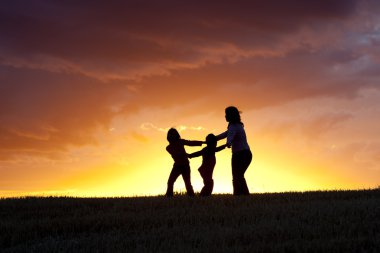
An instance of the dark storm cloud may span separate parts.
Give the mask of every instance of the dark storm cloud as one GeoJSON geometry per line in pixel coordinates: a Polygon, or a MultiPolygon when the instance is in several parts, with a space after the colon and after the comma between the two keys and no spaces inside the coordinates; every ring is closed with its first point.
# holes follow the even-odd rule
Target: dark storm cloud
{"type": "Polygon", "coordinates": [[[355,1],[351,0],[317,1],[270,1],[217,1],[110,1],[106,2],[102,1],[10,1],[0,5],[0,31],[2,35],[2,50],[12,51],[16,54],[46,54],[52,56],[84,62],[89,61],[117,61],[121,62],[142,61],[185,60],[194,56],[194,46],[204,46],[222,43],[231,43],[244,47],[261,46],[276,43],[276,38],[282,34],[293,31],[304,25],[316,25],[346,18],[355,13],[355,1]]]}

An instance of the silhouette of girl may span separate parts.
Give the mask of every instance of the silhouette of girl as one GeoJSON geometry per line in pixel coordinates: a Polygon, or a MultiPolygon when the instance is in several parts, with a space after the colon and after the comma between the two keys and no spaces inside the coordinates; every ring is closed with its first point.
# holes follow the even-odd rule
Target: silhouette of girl
{"type": "Polygon", "coordinates": [[[228,124],[229,122],[227,131],[216,136],[217,140],[220,140],[227,137],[227,146],[230,147],[232,146],[232,162],[231,160],[232,167],[233,189],[233,195],[249,195],[249,191],[244,175],[252,160],[252,154],[249,146],[247,142],[246,134],[244,129],[244,125],[241,121],[240,114],[239,110],[235,106],[230,106],[225,109],[225,117],[228,124]]]}
{"type": "Polygon", "coordinates": [[[181,138],[178,132],[175,128],[170,128],[167,134],[167,139],[169,144],[166,149],[172,157],[174,161],[174,164],[169,177],[167,185],[167,189],[166,196],[173,196],[173,188],[175,181],[181,174],[184,181],[188,196],[194,196],[194,192],[193,188],[191,184],[190,175],[190,167],[188,157],[188,155],[185,150],[184,145],[191,146],[200,146],[205,142],[201,141],[192,141],[181,139],[181,138]]]}

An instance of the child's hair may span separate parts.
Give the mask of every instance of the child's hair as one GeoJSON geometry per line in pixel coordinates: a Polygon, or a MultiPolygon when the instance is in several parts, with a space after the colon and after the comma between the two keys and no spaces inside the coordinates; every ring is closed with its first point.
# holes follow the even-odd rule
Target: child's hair
{"type": "Polygon", "coordinates": [[[209,134],[208,136],[207,134],[206,141],[206,142],[208,146],[212,146],[216,147],[217,142],[216,137],[214,134],[209,134]]]}
{"type": "Polygon", "coordinates": [[[175,128],[170,128],[168,131],[167,135],[167,139],[169,143],[171,143],[175,141],[180,139],[180,136],[178,132],[175,128]]]}
{"type": "Polygon", "coordinates": [[[225,109],[226,117],[227,121],[230,123],[239,123],[243,125],[243,123],[241,121],[240,112],[237,108],[233,106],[230,106],[225,109]]]}

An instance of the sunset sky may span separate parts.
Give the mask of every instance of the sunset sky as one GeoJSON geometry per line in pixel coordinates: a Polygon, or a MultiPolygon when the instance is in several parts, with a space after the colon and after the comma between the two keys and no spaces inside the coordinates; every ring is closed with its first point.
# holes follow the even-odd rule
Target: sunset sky
{"type": "MultiPolygon", "coordinates": [[[[158,195],[165,192],[166,184],[173,162],[166,150],[166,133],[169,127],[176,127],[184,139],[203,140],[208,133],[219,134],[228,128],[223,115],[225,107],[233,105],[240,109],[254,159],[245,176],[252,193],[265,192],[375,188],[380,184],[380,0],[307,0],[274,0],[200,1],[156,0],[112,1],[5,0],[0,2],[0,197],[31,195],[114,196],[158,195]]],[[[231,149],[218,152],[214,176],[216,193],[232,193],[231,172],[231,149]]],[[[195,191],[201,191],[202,180],[197,170],[202,158],[193,158],[191,162],[191,176],[195,191]]],[[[174,186],[177,191],[185,189],[180,177],[174,186]]],[[[189,147],[188,152],[198,151],[201,147],[189,147]]]]}

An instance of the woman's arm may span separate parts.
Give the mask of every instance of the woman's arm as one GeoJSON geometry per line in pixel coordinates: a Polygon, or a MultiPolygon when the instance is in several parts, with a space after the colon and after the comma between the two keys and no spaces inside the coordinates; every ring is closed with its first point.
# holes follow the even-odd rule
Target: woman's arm
{"type": "Polygon", "coordinates": [[[216,135],[216,140],[218,141],[227,137],[228,133],[228,130],[218,135],[216,135]]]}
{"type": "Polygon", "coordinates": [[[230,125],[228,129],[227,140],[227,145],[229,148],[232,144],[235,138],[237,131],[236,127],[235,127],[232,125],[230,125]]]}

